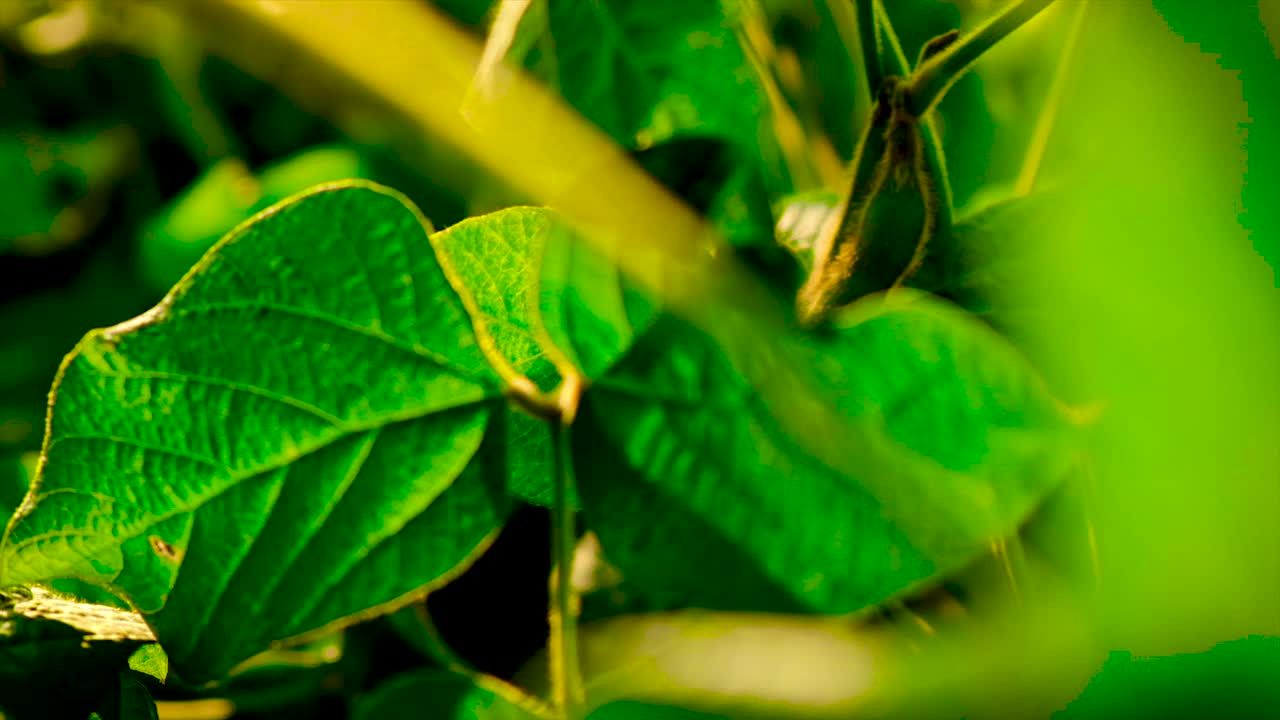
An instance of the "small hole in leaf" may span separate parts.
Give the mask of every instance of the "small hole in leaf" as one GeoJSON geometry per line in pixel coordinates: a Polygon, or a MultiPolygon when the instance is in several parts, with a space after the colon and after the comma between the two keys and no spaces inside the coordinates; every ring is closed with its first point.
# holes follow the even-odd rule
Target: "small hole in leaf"
{"type": "Polygon", "coordinates": [[[152,535],[149,540],[152,550],[159,556],[164,559],[175,562],[180,559],[178,551],[170,544],[159,537],[152,535]]]}

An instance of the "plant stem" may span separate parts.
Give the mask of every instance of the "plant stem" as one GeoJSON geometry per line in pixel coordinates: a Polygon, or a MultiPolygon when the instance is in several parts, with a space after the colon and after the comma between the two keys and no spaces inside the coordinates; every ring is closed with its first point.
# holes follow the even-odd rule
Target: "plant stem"
{"type": "Polygon", "coordinates": [[[912,69],[881,0],[872,0],[876,25],[876,39],[884,46],[880,52],[881,63],[885,73],[907,78],[912,69]]]}
{"type": "Polygon", "coordinates": [[[577,636],[577,601],[572,579],[576,534],[573,509],[569,501],[569,492],[574,483],[570,452],[570,429],[576,410],[581,384],[576,375],[569,375],[561,389],[561,415],[551,422],[554,494],[552,512],[553,551],[555,563],[551,589],[550,640],[551,679],[555,704],[567,720],[577,720],[585,703],[577,636]]]}
{"type": "Polygon", "coordinates": [[[924,115],[974,62],[1013,31],[1020,27],[1054,2],[1054,0],[1017,0],[1003,11],[920,67],[913,73],[909,92],[913,111],[918,115],[924,115]]]}
{"type": "Polygon", "coordinates": [[[878,34],[873,0],[854,0],[855,13],[864,74],[867,80],[867,87],[870,98],[874,102],[884,82],[885,72],[878,49],[878,34]]]}
{"type": "MultiPolygon", "coordinates": [[[[939,141],[939,134],[935,125],[935,117],[921,114],[921,134],[925,144],[926,162],[938,195],[939,201],[938,228],[949,228],[952,221],[953,207],[953,198],[947,170],[945,154],[939,141]]],[[[879,31],[884,42],[883,61],[889,65],[889,71],[902,77],[910,77],[912,68],[899,40],[881,0],[873,0],[879,31]]]]}

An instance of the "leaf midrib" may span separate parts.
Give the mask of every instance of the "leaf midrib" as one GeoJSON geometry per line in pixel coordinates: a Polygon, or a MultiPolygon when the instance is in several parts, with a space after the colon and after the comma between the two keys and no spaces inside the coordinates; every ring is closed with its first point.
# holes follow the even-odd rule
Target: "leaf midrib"
{"type": "MultiPolygon", "coordinates": [[[[197,495],[189,502],[175,505],[170,511],[152,516],[153,520],[117,535],[108,536],[120,540],[119,544],[135,539],[152,527],[181,514],[193,512],[212,499],[244,482],[276,469],[283,467],[354,434],[370,431],[448,411],[480,406],[493,401],[493,396],[487,395],[481,398],[444,406],[435,406],[426,410],[394,414],[386,418],[380,418],[361,423],[335,426],[338,432],[311,445],[293,455],[283,454],[275,461],[266,463],[243,473],[230,473],[216,491],[206,495],[197,495]]],[[[16,554],[23,548],[47,538],[59,536],[62,531],[52,531],[31,536],[16,543],[8,543],[8,550],[4,555],[4,564],[7,569],[8,557],[16,554]]],[[[84,537],[101,537],[102,533],[77,533],[84,537]]],[[[50,440],[50,448],[56,442],[55,438],[50,440]]],[[[218,467],[226,469],[220,462],[218,467]]]]}
{"type": "Polygon", "coordinates": [[[186,315],[195,315],[226,310],[238,311],[255,310],[264,310],[316,320],[381,342],[416,358],[427,360],[444,372],[453,376],[483,384],[488,382],[489,378],[478,372],[466,369],[444,356],[417,345],[408,343],[380,330],[357,324],[332,314],[310,310],[296,306],[268,301],[255,300],[243,302],[228,301],[208,302],[193,306],[175,308],[165,317],[166,321],[186,315]]]}

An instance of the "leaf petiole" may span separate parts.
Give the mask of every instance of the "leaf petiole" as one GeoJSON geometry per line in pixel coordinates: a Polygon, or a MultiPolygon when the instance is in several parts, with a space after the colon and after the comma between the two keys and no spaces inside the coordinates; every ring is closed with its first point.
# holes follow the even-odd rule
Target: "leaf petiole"
{"type": "Polygon", "coordinates": [[[867,82],[867,88],[873,102],[884,83],[885,73],[879,50],[879,35],[874,8],[874,0],[854,0],[856,19],[863,69],[867,82]]]}
{"type": "Polygon", "coordinates": [[[570,454],[570,427],[576,415],[582,388],[581,378],[575,373],[566,376],[558,391],[559,411],[555,419],[549,420],[552,438],[554,502],[552,509],[552,520],[554,567],[551,583],[550,637],[549,641],[551,677],[554,703],[566,720],[576,720],[581,716],[585,701],[577,635],[577,608],[578,600],[572,580],[574,553],[576,542],[575,513],[569,499],[574,480],[570,454]]]}
{"type": "Polygon", "coordinates": [[[966,35],[916,68],[910,78],[908,91],[912,110],[920,117],[935,105],[950,88],[982,55],[1054,2],[1054,0],[1017,0],[1003,11],[972,32],[966,35]]]}

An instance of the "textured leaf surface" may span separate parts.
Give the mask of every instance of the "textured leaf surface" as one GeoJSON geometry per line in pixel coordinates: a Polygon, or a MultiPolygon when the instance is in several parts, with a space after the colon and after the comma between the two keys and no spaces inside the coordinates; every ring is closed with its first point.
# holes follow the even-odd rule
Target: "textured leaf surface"
{"type": "Polygon", "coordinates": [[[130,669],[141,674],[149,676],[162,683],[168,678],[168,658],[163,649],[157,644],[152,643],[139,648],[130,657],[128,663],[130,669]]]}
{"type": "MultiPolygon", "coordinates": [[[[579,491],[589,526],[596,531],[609,558],[636,585],[684,593],[689,604],[702,607],[847,612],[873,605],[971,559],[996,537],[1013,530],[1062,475],[1071,459],[1073,433],[1065,416],[1026,363],[990,331],[957,310],[914,295],[909,306],[864,305],[851,325],[829,340],[813,342],[808,359],[831,394],[825,401],[849,422],[839,428],[817,428],[835,448],[845,446],[853,459],[837,471],[781,425],[759,391],[703,336],[669,317],[587,395],[573,432],[579,491]]],[[[782,368],[763,368],[750,375],[764,383],[783,375],[782,368]]]]}
{"type": "Polygon", "coordinates": [[[470,219],[432,235],[431,240],[454,285],[475,318],[477,334],[495,364],[506,363],[544,389],[551,389],[558,379],[554,361],[562,358],[587,378],[603,374],[630,345],[634,334],[628,300],[619,268],[578,239],[554,211],[545,208],[515,207],[470,219]]]}
{"type": "MultiPolygon", "coordinates": [[[[495,366],[507,366],[514,374],[523,375],[544,391],[553,390],[561,377],[555,365],[568,366],[588,378],[603,374],[634,340],[633,323],[644,322],[648,314],[637,312],[635,295],[626,290],[618,266],[597,254],[579,240],[554,212],[545,208],[515,207],[470,219],[432,235],[431,241],[452,282],[470,311],[482,347],[495,366]]],[[[545,424],[518,411],[508,411],[512,442],[508,448],[512,492],[539,506],[551,504],[549,434],[545,424]]]]}
{"type": "Polygon", "coordinates": [[[475,554],[504,518],[502,453],[478,452],[498,404],[499,387],[477,344],[467,315],[432,254],[423,220],[399,195],[365,183],[329,186],[277,207],[223,240],[153,312],[114,328],[90,333],[66,360],[56,384],[42,474],[4,540],[2,581],[12,583],[74,577],[116,588],[147,616],[179,676],[193,682],[211,679],[276,640],[303,634],[399,600],[444,577],[475,554]]]}

